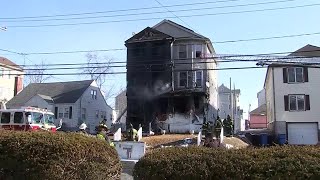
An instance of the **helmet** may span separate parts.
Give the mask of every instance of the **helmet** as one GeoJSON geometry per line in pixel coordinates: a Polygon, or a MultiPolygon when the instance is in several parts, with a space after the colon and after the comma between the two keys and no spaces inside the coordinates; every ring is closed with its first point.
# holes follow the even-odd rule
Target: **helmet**
{"type": "Polygon", "coordinates": [[[103,128],[108,129],[108,126],[105,124],[99,124],[99,128],[103,128]]]}
{"type": "Polygon", "coordinates": [[[85,130],[87,127],[88,126],[84,123],[82,123],[79,128],[81,130],[85,130]]]}

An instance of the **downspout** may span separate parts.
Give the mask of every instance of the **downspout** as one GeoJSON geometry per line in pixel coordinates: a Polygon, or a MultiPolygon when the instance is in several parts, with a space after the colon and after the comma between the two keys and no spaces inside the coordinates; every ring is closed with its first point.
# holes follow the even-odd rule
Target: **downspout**
{"type": "Polygon", "coordinates": [[[171,79],[172,83],[172,91],[176,90],[175,89],[175,85],[174,80],[175,79],[174,72],[174,65],[175,67],[174,60],[173,52],[174,54],[173,49],[173,41],[174,41],[173,39],[170,45],[171,53],[170,51],[171,55],[171,59],[172,67],[171,66],[172,73],[171,71],[172,77],[172,81],[171,79]]]}
{"type": "Polygon", "coordinates": [[[274,126],[273,124],[274,128],[274,132],[275,132],[276,126],[276,106],[275,102],[276,104],[275,99],[275,90],[274,75],[274,67],[272,67],[272,77],[273,91],[273,104],[274,108],[273,106],[274,112],[274,126]]]}

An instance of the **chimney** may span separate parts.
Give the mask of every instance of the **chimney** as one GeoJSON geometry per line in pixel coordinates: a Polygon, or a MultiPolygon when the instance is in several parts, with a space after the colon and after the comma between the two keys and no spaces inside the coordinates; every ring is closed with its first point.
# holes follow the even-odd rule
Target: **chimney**
{"type": "Polygon", "coordinates": [[[14,95],[15,97],[18,93],[19,92],[23,89],[22,78],[20,76],[16,76],[15,78],[14,89],[14,95]]]}

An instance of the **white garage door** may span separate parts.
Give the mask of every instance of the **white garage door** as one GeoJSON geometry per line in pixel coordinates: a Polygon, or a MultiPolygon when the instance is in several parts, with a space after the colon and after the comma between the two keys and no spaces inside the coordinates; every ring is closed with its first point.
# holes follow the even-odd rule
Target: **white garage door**
{"type": "Polygon", "coordinates": [[[313,145],[318,143],[318,124],[316,123],[287,123],[288,131],[288,144],[297,145],[313,145]]]}

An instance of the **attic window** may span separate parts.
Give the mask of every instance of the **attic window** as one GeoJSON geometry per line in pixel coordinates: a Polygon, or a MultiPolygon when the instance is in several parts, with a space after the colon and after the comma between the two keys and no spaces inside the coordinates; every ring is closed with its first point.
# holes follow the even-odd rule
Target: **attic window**
{"type": "Polygon", "coordinates": [[[91,95],[92,99],[97,99],[97,90],[91,90],[91,95]]]}

